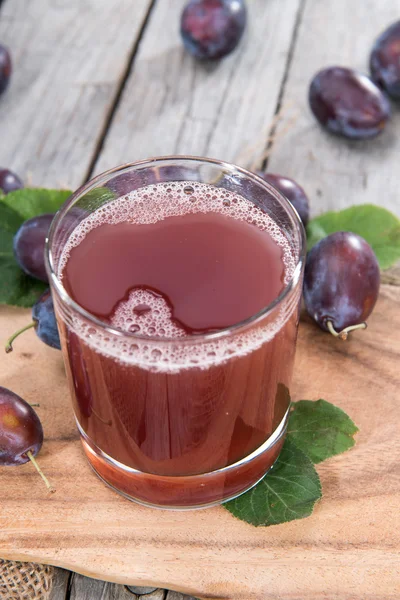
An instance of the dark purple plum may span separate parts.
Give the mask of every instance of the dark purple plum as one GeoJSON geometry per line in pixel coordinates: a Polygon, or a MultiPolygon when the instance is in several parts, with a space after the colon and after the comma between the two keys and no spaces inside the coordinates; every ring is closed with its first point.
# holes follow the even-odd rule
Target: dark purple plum
{"type": "Polygon", "coordinates": [[[37,336],[47,345],[56,349],[61,349],[59,334],[54,309],[53,301],[50,290],[48,288],[40,297],[32,307],[32,318],[35,324],[34,326],[37,336]]]}
{"type": "Polygon", "coordinates": [[[340,67],[331,67],[322,70],[316,74],[311,83],[309,90],[309,104],[314,115],[321,124],[331,132],[352,139],[367,139],[375,136],[383,130],[390,117],[391,111],[389,101],[379,88],[366,76],[351,69],[340,67]]]}
{"type": "Polygon", "coordinates": [[[276,188],[289,200],[299,214],[304,226],[307,225],[309,218],[309,200],[303,188],[296,182],[294,180],[284,176],[270,173],[264,173],[260,171],[256,171],[258,175],[276,188]]]}
{"type": "Polygon", "coordinates": [[[8,86],[12,71],[12,64],[10,54],[8,49],[4,45],[0,44],[0,94],[4,92],[8,86]]]}
{"type": "Polygon", "coordinates": [[[37,463],[35,457],[39,452],[43,443],[43,429],[40,420],[36,413],[30,405],[18,395],[6,388],[0,386],[0,466],[4,467],[21,465],[31,461],[44,481],[49,491],[55,492],[55,490],[50,484],[37,463]]]}
{"type": "Polygon", "coordinates": [[[19,177],[14,173],[10,170],[6,169],[0,169],[0,188],[5,195],[13,191],[23,188],[23,183],[19,177]]]}
{"type": "Polygon", "coordinates": [[[29,275],[44,282],[48,281],[45,265],[44,251],[46,239],[54,214],[44,214],[32,218],[24,222],[18,230],[14,237],[13,247],[16,260],[23,271],[29,275]]]}
{"type": "Polygon", "coordinates": [[[181,19],[181,34],[186,48],[195,57],[201,59],[217,59],[226,56],[236,48],[244,32],[247,18],[247,12],[244,0],[190,0],[183,11],[181,19]]]}
{"type": "Polygon", "coordinates": [[[400,100],[400,20],[399,20],[386,29],[378,38],[373,47],[370,57],[370,69],[373,80],[391,96],[395,99],[400,100]]]}
{"type": "Polygon", "coordinates": [[[26,452],[30,451],[34,457],[40,451],[43,441],[43,431],[41,423],[36,413],[30,405],[19,396],[6,388],[0,386],[0,466],[10,466],[24,464],[30,460],[26,452]]]}
{"type": "Polygon", "coordinates": [[[49,289],[47,289],[39,298],[32,307],[32,322],[16,332],[10,337],[6,344],[6,353],[11,352],[13,348],[12,345],[13,341],[22,333],[28,329],[34,328],[39,339],[49,346],[56,349],[61,349],[60,339],[54,310],[53,300],[49,289]]]}
{"type": "Polygon", "coordinates": [[[366,327],[365,321],[372,311],[374,307],[378,296],[380,283],[380,273],[378,261],[371,247],[362,237],[350,232],[336,232],[322,239],[312,248],[307,257],[304,281],[304,298],[307,311],[323,330],[329,331],[345,340],[350,330],[366,327]]]}

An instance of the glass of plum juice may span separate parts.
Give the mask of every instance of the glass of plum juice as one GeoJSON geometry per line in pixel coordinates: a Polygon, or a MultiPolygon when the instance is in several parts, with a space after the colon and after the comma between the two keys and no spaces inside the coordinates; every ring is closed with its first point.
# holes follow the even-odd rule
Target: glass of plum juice
{"type": "Polygon", "coordinates": [[[168,157],[142,161],[113,169],[93,179],[73,194],[56,216],[50,231],[47,247],[47,265],[75,416],[85,453],[91,466],[104,482],[127,497],[147,505],[177,509],[206,507],[234,498],[256,484],[275,463],[284,442],[290,402],[290,385],[295,352],[305,253],[305,239],[302,224],[291,204],[270,184],[243,169],[216,160],[187,157],[168,157]]]}

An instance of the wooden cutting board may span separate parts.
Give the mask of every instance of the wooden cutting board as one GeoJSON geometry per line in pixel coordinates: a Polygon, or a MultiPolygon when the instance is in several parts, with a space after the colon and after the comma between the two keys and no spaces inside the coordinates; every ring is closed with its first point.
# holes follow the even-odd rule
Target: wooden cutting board
{"type": "MultiPolygon", "coordinates": [[[[380,299],[366,331],[357,333],[345,344],[323,333],[306,318],[301,324],[293,390],[295,400],[324,398],[346,410],[360,428],[355,449],[318,465],[324,496],[312,516],[304,520],[267,528],[256,528],[237,520],[221,507],[193,512],[171,512],[144,508],[122,498],[101,483],[86,463],[76,432],[60,352],[45,347],[30,330],[15,343],[15,353],[1,356],[0,382],[31,402],[40,402],[38,411],[45,430],[45,442],[39,456],[41,466],[57,489],[55,494],[49,496],[32,465],[0,469],[0,557],[54,564],[94,577],[116,582],[170,588],[202,598],[246,600],[399,599],[400,592],[400,289],[384,285],[380,299]]],[[[29,320],[29,311],[2,307],[0,311],[0,340],[29,320]]]]}

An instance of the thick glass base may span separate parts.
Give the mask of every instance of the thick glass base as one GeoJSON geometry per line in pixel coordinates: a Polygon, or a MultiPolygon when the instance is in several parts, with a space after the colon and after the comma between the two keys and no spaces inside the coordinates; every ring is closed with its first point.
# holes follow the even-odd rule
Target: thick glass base
{"type": "Polygon", "coordinates": [[[270,438],[260,447],[249,456],[234,464],[209,473],[187,476],[163,476],[142,472],[126,466],[116,461],[101,451],[86,435],[78,425],[82,438],[83,447],[90,464],[98,476],[109,486],[127,498],[147,506],[168,509],[183,510],[210,507],[230,500],[247,491],[259,482],[273,465],[278,457],[284,441],[287,423],[287,413],[283,420],[270,438]]]}

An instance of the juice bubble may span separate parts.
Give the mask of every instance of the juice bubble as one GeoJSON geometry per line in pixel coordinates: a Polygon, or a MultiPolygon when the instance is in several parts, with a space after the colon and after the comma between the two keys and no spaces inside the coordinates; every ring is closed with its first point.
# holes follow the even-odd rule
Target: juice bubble
{"type": "Polygon", "coordinates": [[[148,290],[136,289],[130,292],[128,300],[124,300],[119,303],[111,319],[111,324],[116,327],[124,331],[136,332],[143,336],[175,338],[182,337],[186,335],[185,331],[174,323],[171,317],[171,311],[167,303],[163,297],[155,294],[148,290]]]}

